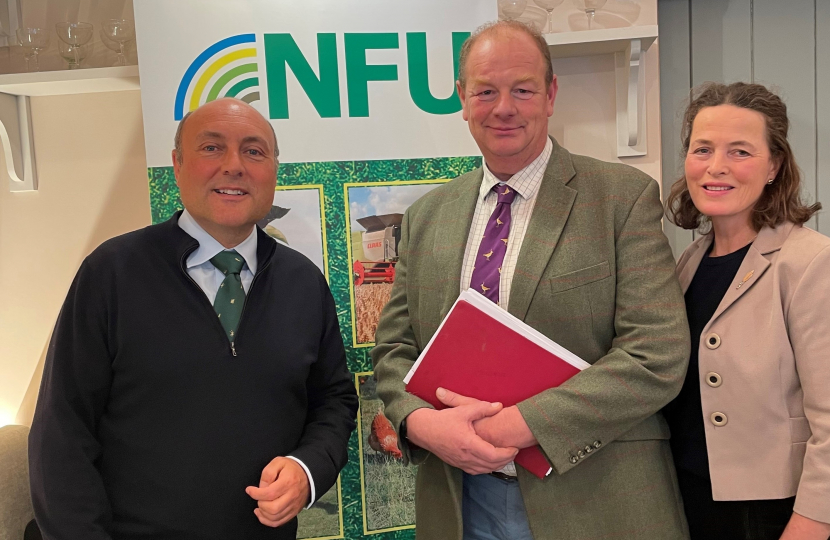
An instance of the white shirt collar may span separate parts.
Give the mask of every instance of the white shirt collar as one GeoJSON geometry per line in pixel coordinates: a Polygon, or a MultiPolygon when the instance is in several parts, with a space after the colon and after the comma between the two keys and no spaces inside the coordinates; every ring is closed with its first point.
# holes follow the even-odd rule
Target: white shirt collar
{"type": "MultiPolygon", "coordinates": [[[[190,254],[186,262],[187,268],[192,268],[203,264],[226,248],[202,228],[185,208],[177,223],[184,231],[198,242],[199,246],[194,252],[190,254]]],[[[233,249],[242,256],[251,272],[255,275],[257,267],[257,233],[255,224],[250,234],[245,240],[233,249]]]]}
{"type": "Polygon", "coordinates": [[[489,194],[493,187],[497,184],[505,183],[516,191],[519,195],[525,199],[530,199],[538,190],[549,160],[552,154],[553,146],[551,139],[548,136],[545,146],[539,156],[505,182],[498,179],[490,170],[485,161],[483,168],[484,174],[479,196],[482,200],[489,194]]]}

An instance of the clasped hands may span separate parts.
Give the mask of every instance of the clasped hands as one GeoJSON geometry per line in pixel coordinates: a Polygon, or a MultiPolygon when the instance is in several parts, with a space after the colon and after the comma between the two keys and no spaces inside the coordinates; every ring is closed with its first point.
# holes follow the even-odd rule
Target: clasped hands
{"type": "Polygon", "coordinates": [[[246,493],[259,503],[254,513],[262,524],[271,527],[279,527],[295,517],[308,503],[310,496],[310,489],[308,477],[302,467],[292,459],[284,457],[276,457],[263,470],[258,487],[250,486],[245,489],[246,493]]]}
{"type": "Polygon", "coordinates": [[[407,418],[407,437],[412,443],[433,453],[443,461],[470,474],[485,474],[500,469],[513,460],[520,449],[538,444],[516,406],[505,407],[501,404],[482,401],[439,388],[436,392],[437,399],[449,408],[440,411],[426,408],[414,410],[407,418]]]}

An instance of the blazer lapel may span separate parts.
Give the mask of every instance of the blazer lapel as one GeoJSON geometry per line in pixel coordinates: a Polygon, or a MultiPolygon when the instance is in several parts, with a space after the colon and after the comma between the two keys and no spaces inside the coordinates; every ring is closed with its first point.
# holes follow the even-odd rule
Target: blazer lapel
{"type": "Polygon", "coordinates": [[[576,198],[577,191],[566,185],[575,174],[569,153],[554,141],[552,153],[545,172],[517,262],[511,288],[508,311],[519,319],[524,319],[543,273],[555,249],[576,198]]]}
{"type": "Polygon", "coordinates": [[[779,250],[794,226],[792,223],[786,223],[775,229],[766,227],[761,230],[750,248],[729,288],[724,296],[712,318],[707,325],[707,327],[723,313],[755,284],[766,271],[771,264],[766,255],[779,250]]]}
{"type": "Polygon", "coordinates": [[[437,269],[436,276],[442,285],[439,289],[442,296],[440,319],[446,315],[460,293],[460,282],[464,256],[468,237],[484,172],[480,168],[464,178],[459,178],[459,184],[454,195],[449,196],[440,207],[437,217],[438,226],[435,231],[434,249],[436,250],[437,269]]]}

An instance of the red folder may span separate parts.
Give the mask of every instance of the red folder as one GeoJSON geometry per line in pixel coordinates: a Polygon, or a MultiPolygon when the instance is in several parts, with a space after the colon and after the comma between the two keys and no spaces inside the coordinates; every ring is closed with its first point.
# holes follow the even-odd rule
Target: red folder
{"type": "MultiPolygon", "coordinates": [[[[470,289],[460,296],[406,378],[408,392],[426,401],[438,409],[446,408],[436,398],[435,391],[440,387],[481,400],[502,403],[506,406],[511,406],[545,390],[559,385],[586,367],[586,363],[470,289]],[[500,311],[494,317],[493,309],[500,311]]],[[[552,470],[540,447],[536,446],[520,450],[514,462],[542,479],[552,470]]]]}

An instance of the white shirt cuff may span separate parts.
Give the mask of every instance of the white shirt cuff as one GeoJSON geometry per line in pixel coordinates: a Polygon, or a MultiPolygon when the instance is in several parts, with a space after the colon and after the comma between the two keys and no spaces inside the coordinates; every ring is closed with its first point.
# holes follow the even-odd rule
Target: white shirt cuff
{"type": "Polygon", "coordinates": [[[316,500],[316,494],[314,481],[311,474],[309,470],[304,463],[300,460],[294,457],[289,455],[287,458],[292,460],[298,463],[302,468],[307,476],[310,488],[310,503],[304,508],[306,509],[310,508],[316,500]]]}

